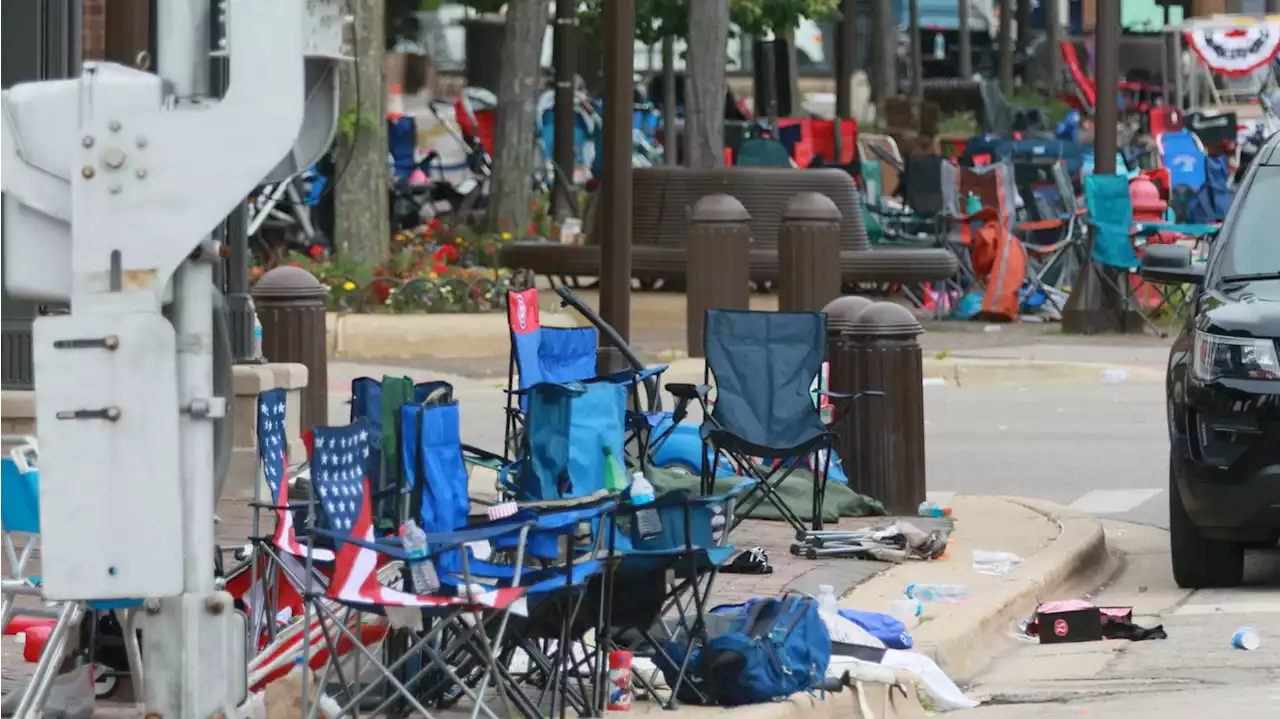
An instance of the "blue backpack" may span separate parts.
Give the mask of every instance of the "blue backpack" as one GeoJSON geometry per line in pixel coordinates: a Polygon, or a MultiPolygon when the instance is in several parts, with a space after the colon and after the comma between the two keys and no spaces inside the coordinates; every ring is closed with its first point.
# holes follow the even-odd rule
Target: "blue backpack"
{"type": "Polygon", "coordinates": [[[696,668],[698,687],[718,705],[731,706],[765,702],[784,698],[794,693],[813,689],[825,679],[831,653],[831,641],[828,629],[819,614],[816,600],[809,596],[793,594],[777,599],[755,599],[743,605],[718,607],[712,611],[720,618],[729,620],[726,632],[711,638],[702,649],[695,649],[691,662],[696,668]]]}

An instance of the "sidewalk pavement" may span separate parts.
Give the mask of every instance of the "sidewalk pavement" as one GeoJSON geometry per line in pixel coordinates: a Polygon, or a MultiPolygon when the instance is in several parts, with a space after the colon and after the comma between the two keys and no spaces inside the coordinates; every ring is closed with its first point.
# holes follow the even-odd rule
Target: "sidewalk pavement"
{"type": "MultiPolygon", "coordinates": [[[[504,312],[468,314],[331,314],[327,316],[329,355],[336,359],[407,366],[476,378],[506,378],[510,340],[504,312]]],[[[1036,376],[1063,379],[1060,365],[1093,363],[1162,372],[1167,360],[1168,340],[1145,336],[1072,336],[1063,334],[1058,324],[1023,322],[997,325],[974,322],[923,319],[924,333],[919,340],[927,364],[932,360],[985,360],[984,375],[995,376],[1011,366],[991,364],[998,361],[1030,366],[1036,376]]],[[[646,363],[672,363],[687,357],[684,294],[662,292],[637,292],[632,297],[630,342],[646,363]]],[[[580,326],[586,321],[573,311],[560,308],[557,296],[545,290],[540,297],[540,319],[546,326],[580,326]]],[[[777,310],[777,295],[753,294],[750,301],[753,310],[777,310]]],[[[598,307],[598,292],[579,289],[576,294],[590,307],[598,307]]],[[[948,375],[945,366],[932,375],[926,366],[926,377],[948,375]]],[[[1078,378],[1078,367],[1065,373],[1078,378]]]]}
{"type": "MultiPolygon", "coordinates": [[[[711,605],[740,602],[751,597],[776,595],[787,590],[814,593],[820,584],[831,584],[840,598],[840,606],[869,611],[887,611],[891,601],[902,597],[906,586],[913,583],[964,584],[969,590],[969,599],[960,605],[926,604],[920,624],[912,630],[917,650],[933,659],[959,684],[974,676],[1007,641],[1006,636],[1041,600],[1076,596],[1102,583],[1115,566],[1106,549],[1101,523],[1096,518],[1072,512],[1060,506],[1007,498],[957,496],[952,499],[954,526],[946,556],[936,561],[912,561],[899,565],[855,559],[808,560],[790,556],[788,548],[794,537],[785,523],[748,519],[732,535],[741,550],[758,544],[768,551],[775,571],[768,575],[720,575],[711,596],[711,605]],[[971,567],[971,552],[977,549],[1013,552],[1025,561],[1001,579],[979,574],[971,567]]],[[[749,708],[761,719],[785,719],[818,710],[834,713],[849,698],[829,694],[825,703],[799,694],[788,701],[749,708]]],[[[10,692],[27,680],[32,665],[22,663],[21,650],[10,636],[3,639],[4,693],[10,692]]],[[[226,544],[236,544],[247,519],[247,508],[241,501],[239,512],[226,505],[219,535],[226,544]]],[[[894,518],[844,519],[838,525],[844,529],[888,525],[894,518]]],[[[911,517],[910,521],[927,530],[943,520],[911,517]]],[[[130,716],[128,708],[116,706],[105,712],[112,716],[130,716]]],[[[694,714],[712,710],[693,709],[694,714]]]]}

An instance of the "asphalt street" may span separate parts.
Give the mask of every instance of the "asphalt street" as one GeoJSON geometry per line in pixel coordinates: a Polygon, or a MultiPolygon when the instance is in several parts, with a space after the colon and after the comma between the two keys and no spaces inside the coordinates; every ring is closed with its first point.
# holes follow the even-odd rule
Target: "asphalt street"
{"type": "MultiPolygon", "coordinates": [[[[925,386],[928,489],[944,502],[948,493],[1016,495],[1053,501],[1116,519],[1167,527],[1167,437],[1163,385],[1150,373],[1106,372],[1124,366],[1161,367],[1167,352],[1159,345],[1126,346],[1065,344],[1037,345],[954,350],[952,357],[1099,363],[1096,377],[1088,381],[1046,380],[996,386],[925,386]]],[[[475,373],[463,377],[456,362],[442,368],[421,365],[410,367],[332,360],[329,367],[331,420],[344,423],[348,418],[347,390],[353,377],[406,374],[418,380],[443,379],[453,382],[461,405],[464,441],[486,448],[502,447],[505,376],[475,373]]]]}
{"type": "Polygon", "coordinates": [[[1071,644],[1043,645],[1010,639],[1008,653],[993,663],[968,691],[985,702],[981,708],[951,714],[959,719],[1006,719],[1078,717],[1093,719],[1201,719],[1205,717],[1243,719],[1280,717],[1280,556],[1259,553],[1248,557],[1246,586],[1228,590],[1183,591],[1175,586],[1170,575],[1166,532],[1141,525],[1105,521],[1109,546],[1123,555],[1120,574],[1093,599],[1098,605],[1134,607],[1134,622],[1143,627],[1163,626],[1167,639],[1136,642],[1117,640],[1071,644]],[[1254,629],[1262,641],[1255,652],[1233,648],[1232,635],[1244,626],[1254,629]]]}

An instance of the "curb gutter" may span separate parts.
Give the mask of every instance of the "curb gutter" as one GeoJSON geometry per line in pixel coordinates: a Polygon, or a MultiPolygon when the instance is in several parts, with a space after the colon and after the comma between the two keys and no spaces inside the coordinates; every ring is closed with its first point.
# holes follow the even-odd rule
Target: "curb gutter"
{"type": "Polygon", "coordinates": [[[966,683],[985,667],[992,657],[1009,644],[1008,634],[1017,622],[1029,616],[1039,602],[1084,594],[1103,584],[1116,570],[1118,562],[1107,550],[1104,531],[1099,519],[1053,503],[1017,498],[1002,498],[1040,514],[1059,525],[1060,533],[1054,541],[1024,561],[995,592],[972,604],[959,606],[942,622],[929,622],[914,633],[916,651],[927,654],[959,684],[966,683]]]}

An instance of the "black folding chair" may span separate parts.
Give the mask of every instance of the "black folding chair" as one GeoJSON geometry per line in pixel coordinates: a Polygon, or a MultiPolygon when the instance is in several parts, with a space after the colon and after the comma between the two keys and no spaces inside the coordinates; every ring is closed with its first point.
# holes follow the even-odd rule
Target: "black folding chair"
{"type": "Polygon", "coordinates": [[[703,385],[667,384],[667,388],[676,399],[675,420],[681,421],[691,402],[698,401],[703,409],[702,439],[712,452],[703,451],[702,493],[712,494],[722,454],[746,481],[755,483],[742,494],[737,506],[743,507],[729,526],[730,530],[767,499],[796,530],[798,540],[807,536],[809,527],[779,495],[779,486],[803,466],[812,471],[814,485],[812,530],[822,530],[822,508],[836,426],[847,417],[848,402],[860,396],[883,396],[882,392],[866,392],[855,395],[827,392],[822,393],[841,404],[830,427],[824,422],[810,390],[824,359],[827,315],[820,313],[763,312],[730,310],[706,310],[704,333],[706,368],[703,385]],[[710,397],[712,377],[715,383],[714,402],[710,397]]]}

